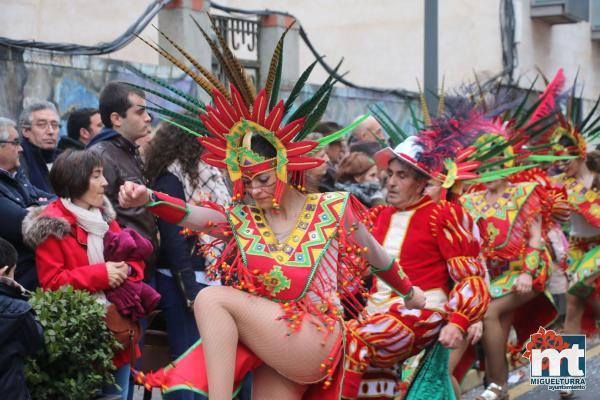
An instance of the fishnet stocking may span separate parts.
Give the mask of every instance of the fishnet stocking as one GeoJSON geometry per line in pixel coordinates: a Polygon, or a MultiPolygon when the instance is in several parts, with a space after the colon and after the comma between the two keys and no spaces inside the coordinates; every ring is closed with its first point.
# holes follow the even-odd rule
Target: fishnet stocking
{"type": "Polygon", "coordinates": [[[564,327],[564,334],[580,334],[582,330],[581,325],[585,307],[585,299],[566,293],[566,311],[564,327]]]}
{"type": "Polygon", "coordinates": [[[307,388],[306,385],[302,385],[294,382],[284,377],[275,370],[270,367],[263,365],[253,372],[252,400],[277,400],[281,399],[294,400],[300,400],[307,388]]]}
{"type": "Polygon", "coordinates": [[[499,298],[493,299],[490,303],[484,319],[484,325],[482,341],[486,360],[486,374],[488,382],[492,382],[502,386],[506,384],[508,376],[508,370],[506,362],[506,346],[508,335],[510,316],[515,309],[531,300],[541,293],[533,291],[526,294],[513,293],[499,298]]]}
{"type": "MultiPolygon", "coordinates": [[[[210,395],[211,400],[230,400],[233,388],[235,357],[238,340],[254,352],[265,364],[274,369],[291,381],[299,383],[312,383],[321,380],[326,374],[320,370],[320,364],[327,357],[340,333],[339,327],[324,341],[324,333],[318,320],[308,315],[299,330],[291,334],[285,322],[276,319],[282,315],[282,310],[279,304],[260,297],[250,295],[234,288],[222,286],[204,288],[198,295],[194,305],[196,319],[203,342],[210,395]]],[[[281,387],[289,387],[286,382],[281,382],[281,387]]],[[[258,393],[262,393],[262,389],[255,385],[258,393]]],[[[275,377],[269,376],[268,381],[272,382],[275,377]]],[[[283,400],[288,397],[278,397],[283,400]]]]}

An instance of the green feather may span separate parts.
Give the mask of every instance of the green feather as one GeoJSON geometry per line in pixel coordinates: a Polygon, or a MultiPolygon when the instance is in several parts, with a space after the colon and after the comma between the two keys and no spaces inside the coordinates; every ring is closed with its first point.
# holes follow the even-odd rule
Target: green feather
{"type": "MultiPolygon", "coordinates": [[[[498,138],[496,136],[492,136],[480,143],[473,144],[473,146],[477,148],[476,152],[470,157],[470,159],[474,159],[478,156],[487,152],[491,150],[491,149],[486,148],[486,146],[498,138]]],[[[494,147],[496,146],[491,146],[494,147]]]]}
{"type": "Polygon", "coordinates": [[[589,133],[589,140],[590,142],[596,140],[599,136],[600,138],[600,128],[597,129],[589,133]]]}
{"type": "Polygon", "coordinates": [[[531,85],[527,91],[526,94],[523,99],[517,107],[511,119],[517,119],[519,116],[528,99],[531,94],[539,76],[536,76],[531,85]]]}
{"type": "Polygon", "coordinates": [[[192,113],[197,114],[200,112],[201,108],[197,106],[179,100],[175,98],[154,90],[146,88],[127,82],[122,82],[128,85],[154,95],[168,101],[173,104],[178,106],[192,113]]]}
{"type": "Polygon", "coordinates": [[[522,126],[526,124],[537,108],[541,102],[545,100],[543,97],[540,97],[530,108],[526,109],[523,116],[519,119],[517,121],[515,124],[515,129],[521,128],[522,126]]]}
{"type": "Polygon", "coordinates": [[[416,116],[416,114],[413,108],[411,103],[408,103],[408,107],[411,115],[412,123],[412,124],[416,131],[420,131],[422,128],[422,121],[419,120],[416,116]]]}
{"type": "Polygon", "coordinates": [[[556,125],[557,121],[557,114],[552,113],[552,114],[542,118],[529,126],[522,132],[522,135],[528,135],[532,139],[538,136],[543,133],[548,129],[556,125]],[[541,125],[545,123],[545,125],[541,125]]]}
{"type": "Polygon", "coordinates": [[[483,183],[496,180],[505,178],[510,175],[515,173],[534,168],[538,166],[538,164],[532,164],[530,165],[513,167],[495,171],[491,171],[486,173],[482,173],[479,178],[463,181],[467,184],[479,183],[483,183]]]}
{"type": "Polygon", "coordinates": [[[600,114],[596,119],[589,124],[588,125],[586,129],[586,136],[588,136],[592,134],[590,131],[595,131],[595,130],[597,127],[598,122],[600,122],[600,114]]]}
{"type": "Polygon", "coordinates": [[[576,126],[576,118],[578,107],[576,104],[576,87],[577,81],[579,74],[579,69],[578,67],[571,90],[570,101],[571,106],[567,111],[568,117],[570,121],[571,121],[573,126],[576,126]]]}
{"type": "Polygon", "coordinates": [[[146,109],[166,116],[184,122],[192,128],[196,129],[206,135],[210,135],[208,131],[201,121],[196,119],[191,116],[169,110],[162,107],[158,107],[146,106],[146,109]]]}
{"type": "Polygon", "coordinates": [[[577,158],[577,156],[564,156],[544,155],[531,155],[527,157],[527,160],[535,162],[552,162],[562,160],[568,160],[577,158]]]}
{"type": "Polygon", "coordinates": [[[326,110],[327,105],[334,85],[331,85],[329,90],[325,94],[320,101],[313,111],[305,121],[303,128],[295,138],[295,142],[303,139],[309,134],[313,131],[314,127],[318,124],[326,110]]]}
{"type": "Polygon", "coordinates": [[[283,33],[275,47],[271,60],[268,74],[265,86],[267,96],[270,96],[269,110],[272,110],[275,106],[277,102],[280,88],[282,70],[284,38],[295,22],[295,21],[283,33]]]}
{"type": "Polygon", "coordinates": [[[369,108],[371,112],[372,112],[374,117],[379,123],[390,139],[391,142],[395,145],[399,144],[402,140],[400,135],[399,135],[394,127],[388,124],[388,122],[383,118],[381,118],[381,115],[375,115],[375,111],[371,108],[369,108]]]}
{"type": "Polygon", "coordinates": [[[287,113],[294,102],[300,93],[316,64],[319,60],[315,60],[302,74],[299,79],[294,86],[290,94],[285,103],[285,113],[287,113]]]}
{"type": "Polygon", "coordinates": [[[181,129],[188,133],[189,133],[197,137],[202,137],[204,136],[186,127],[171,120],[158,115],[158,118],[164,121],[181,129]]]}
{"type": "Polygon", "coordinates": [[[586,126],[589,121],[590,121],[597,109],[599,104],[600,104],[600,96],[599,96],[590,112],[588,114],[585,118],[581,124],[580,129],[582,132],[585,131],[586,126]]]}
{"type": "Polygon", "coordinates": [[[551,143],[546,143],[548,144],[544,144],[535,146],[527,147],[527,150],[531,152],[538,152],[536,151],[547,149],[552,147],[554,145],[551,143]]]}
{"type": "Polygon", "coordinates": [[[488,169],[494,167],[498,165],[501,165],[516,159],[520,156],[516,155],[514,156],[506,157],[492,162],[483,164],[477,168],[476,167],[476,171],[480,171],[488,169]]]}
{"type": "Polygon", "coordinates": [[[375,118],[382,126],[384,130],[388,135],[394,145],[397,145],[407,138],[409,135],[403,131],[399,124],[393,121],[393,120],[382,107],[376,104],[369,108],[375,118]]]}
{"type": "Polygon", "coordinates": [[[318,140],[319,144],[316,148],[321,148],[329,144],[338,140],[350,132],[354,129],[361,123],[368,118],[370,114],[365,114],[349,125],[345,127],[318,140]]]}
{"type": "Polygon", "coordinates": [[[341,60],[335,68],[333,72],[315,93],[312,97],[300,105],[298,109],[294,112],[288,120],[292,121],[305,116],[311,112],[317,106],[321,100],[327,93],[334,84],[334,75],[340,67],[343,60],[341,60]]]}
{"type": "Polygon", "coordinates": [[[205,105],[197,99],[171,85],[160,79],[146,74],[141,71],[129,66],[128,69],[137,75],[158,85],[183,98],[189,102],[195,105],[204,109],[205,105]]]}

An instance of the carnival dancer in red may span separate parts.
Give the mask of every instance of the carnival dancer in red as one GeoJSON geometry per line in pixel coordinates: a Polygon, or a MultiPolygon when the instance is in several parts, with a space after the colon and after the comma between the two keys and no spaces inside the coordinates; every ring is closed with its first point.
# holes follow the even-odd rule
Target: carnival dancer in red
{"type": "MultiPolygon", "coordinates": [[[[490,289],[492,300],[484,319],[483,342],[485,354],[486,375],[490,384],[477,400],[508,399],[507,385],[508,373],[506,362],[506,343],[510,326],[514,325],[521,344],[540,326],[544,326],[553,321],[556,312],[550,297],[544,294],[550,263],[549,253],[544,244],[542,233],[547,228],[542,212],[549,209],[546,200],[546,194],[537,182],[527,182],[512,184],[502,176],[485,183],[485,190],[464,195],[460,200],[478,224],[483,240],[483,251],[491,280],[490,289]],[[535,313],[527,312],[536,309],[535,313]]],[[[478,139],[481,152],[488,146],[498,146],[505,151],[508,162],[492,158],[488,162],[495,170],[500,162],[505,170],[509,170],[518,151],[512,148],[504,130],[499,129],[478,139]]]]}
{"type": "Polygon", "coordinates": [[[560,123],[549,138],[549,142],[556,153],[573,157],[558,163],[560,174],[552,177],[552,183],[566,191],[571,212],[569,232],[568,271],[570,278],[570,283],[567,295],[567,307],[564,332],[574,334],[584,332],[590,334],[597,330],[593,304],[598,302],[600,269],[599,265],[600,255],[600,197],[597,192],[600,188],[600,152],[596,150],[588,153],[586,141],[594,138],[600,130],[600,119],[592,120],[594,113],[600,102],[600,98],[589,114],[579,124],[568,117],[576,115],[572,111],[572,100],[565,114],[558,117],[560,123]]]}
{"type": "MultiPolygon", "coordinates": [[[[210,395],[211,399],[230,400],[234,391],[234,383],[250,370],[254,370],[253,398],[299,399],[304,398],[339,398],[343,383],[351,374],[341,374],[346,351],[355,334],[343,322],[342,299],[348,304],[362,289],[361,279],[371,271],[388,283],[398,295],[405,298],[407,308],[420,309],[426,304],[422,290],[412,284],[399,265],[377,242],[370,233],[370,216],[357,200],[345,193],[304,194],[304,172],[324,162],[309,156],[311,150],[337,137],[333,134],[319,142],[303,140],[318,121],[333,85],[330,78],[316,94],[297,109],[290,106],[302,87],[302,83],[295,88],[287,104],[277,99],[279,79],[269,76],[266,87],[256,94],[251,83],[217,32],[222,48],[217,53],[230,77],[231,86],[228,90],[207,72],[207,82],[194,75],[203,84],[208,83],[214,104],[200,111],[200,120],[176,114],[176,125],[186,123],[190,131],[203,134],[199,140],[207,151],[201,158],[208,164],[227,169],[233,188],[235,205],[226,209],[209,203],[196,207],[128,181],[121,187],[120,200],[124,207],[146,205],[151,212],[167,221],[218,237],[225,246],[219,262],[212,270],[213,278],[221,280],[224,286],[209,287],[200,292],[194,303],[194,310],[202,341],[172,365],[150,376],[138,376],[147,385],[163,387],[163,391],[187,389],[210,395]]],[[[284,39],[278,45],[271,70],[276,75],[284,39]]],[[[209,39],[213,50],[218,46],[209,39]]]]}

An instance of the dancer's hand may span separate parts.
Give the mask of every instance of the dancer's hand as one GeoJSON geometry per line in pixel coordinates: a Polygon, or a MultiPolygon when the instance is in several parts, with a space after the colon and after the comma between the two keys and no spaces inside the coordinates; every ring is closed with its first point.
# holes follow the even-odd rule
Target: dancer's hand
{"type": "Polygon", "coordinates": [[[479,321],[469,326],[467,330],[467,342],[473,345],[475,344],[481,339],[483,331],[483,321],[479,321]]]}
{"type": "Polygon", "coordinates": [[[150,198],[147,187],[130,181],[126,181],[120,188],[118,197],[120,206],[124,208],[128,208],[139,207],[144,206],[149,200],[150,198]]]}
{"type": "Polygon", "coordinates": [[[423,290],[416,286],[413,286],[413,295],[409,298],[404,300],[405,306],[409,309],[423,309],[426,304],[426,299],[423,290]]]}
{"type": "Polygon", "coordinates": [[[442,328],[440,332],[438,340],[443,346],[448,348],[453,349],[457,348],[461,343],[464,337],[463,332],[455,325],[449,323],[442,328]]]}
{"type": "Polygon", "coordinates": [[[531,275],[527,273],[521,273],[517,278],[513,286],[513,287],[517,293],[525,294],[530,292],[532,289],[532,285],[533,279],[531,275]]]}

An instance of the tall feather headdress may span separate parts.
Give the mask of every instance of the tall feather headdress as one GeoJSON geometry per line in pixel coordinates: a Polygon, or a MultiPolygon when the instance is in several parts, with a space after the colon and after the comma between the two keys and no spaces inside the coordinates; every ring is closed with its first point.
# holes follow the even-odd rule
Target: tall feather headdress
{"type": "MultiPolygon", "coordinates": [[[[305,171],[320,165],[323,161],[307,154],[316,147],[325,144],[304,139],[318,123],[324,113],[336,80],[331,74],[312,96],[297,107],[293,106],[316,63],[311,64],[299,78],[286,101],[279,99],[283,54],[284,38],[293,24],[288,27],[276,45],[269,67],[265,87],[258,91],[240,62],[229,48],[225,39],[216,27],[213,17],[209,18],[217,40],[212,39],[198,22],[194,20],[201,34],[208,43],[216,59],[222,67],[229,85],[222,82],[165,33],[159,32],[185,60],[180,60],[170,52],[156,44],[140,38],[161,55],[187,74],[203,90],[211,96],[212,104],[208,105],[160,80],[141,73],[144,78],[168,90],[168,95],[162,91],[139,87],[171,104],[184,109],[187,113],[179,112],[154,104],[146,108],[161,115],[165,120],[196,136],[207,151],[201,157],[207,164],[226,169],[234,186],[234,201],[240,201],[245,192],[243,176],[250,179],[265,171],[274,170],[278,179],[273,201],[275,208],[279,206],[285,185],[290,183],[302,190],[305,171]],[[266,158],[254,152],[251,147],[252,136],[261,136],[276,150],[276,157],[266,158]]],[[[333,135],[338,136],[350,131],[351,126],[333,135]]],[[[339,63],[334,72],[339,69],[339,63]]]]}

